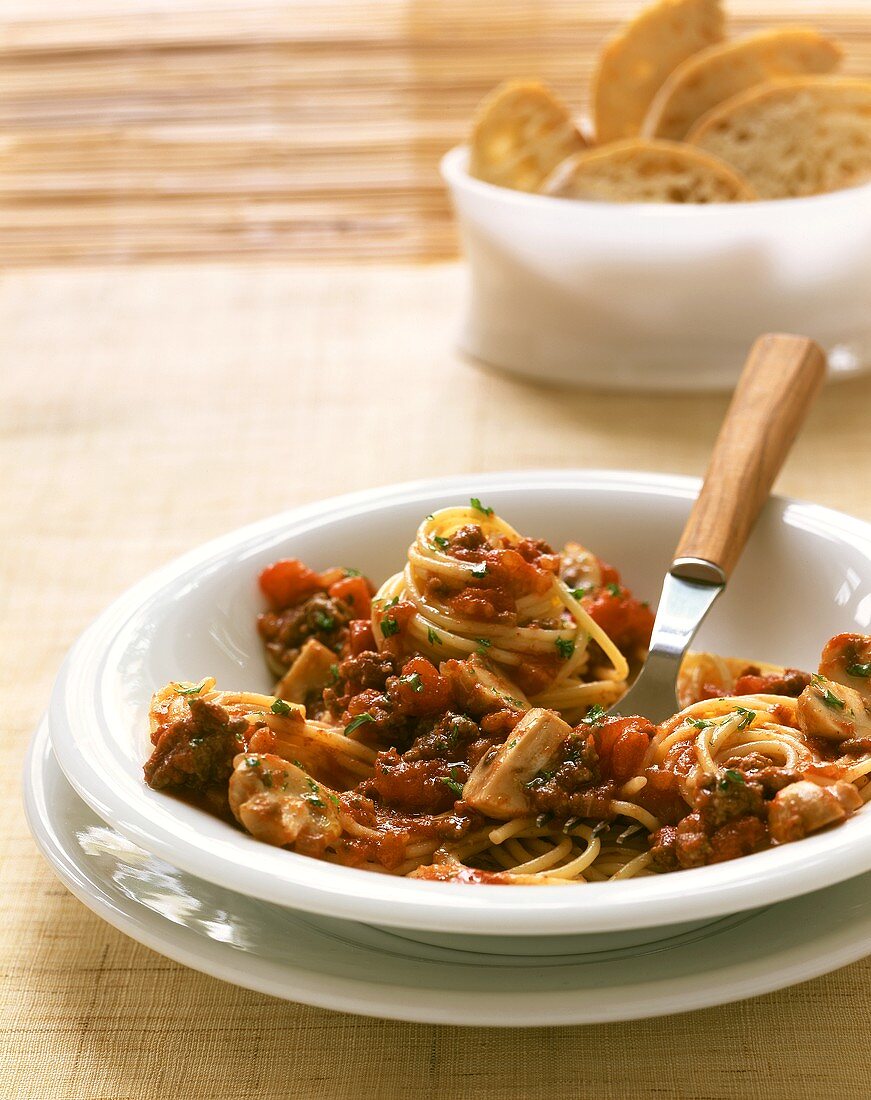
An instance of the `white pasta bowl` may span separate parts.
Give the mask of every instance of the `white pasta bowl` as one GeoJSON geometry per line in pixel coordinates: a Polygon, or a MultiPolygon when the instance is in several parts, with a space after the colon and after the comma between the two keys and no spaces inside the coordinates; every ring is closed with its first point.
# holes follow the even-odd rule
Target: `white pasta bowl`
{"type": "MultiPolygon", "coordinates": [[[[665,927],[710,920],[818,889],[871,869],[871,810],[861,810],[844,824],[798,842],[726,863],[635,880],[547,887],[466,885],[405,879],[329,864],[261,843],[215,817],[144,785],[141,768],[150,751],[147,715],[151,692],[170,681],[216,676],[219,687],[270,690],[254,619],[261,606],[256,580],[259,569],[276,557],[294,555],[318,567],[353,564],[379,582],[397,568],[422,516],[437,508],[478,496],[522,531],[556,543],[579,538],[621,569],[627,585],[653,601],[698,486],[695,480],[637,473],[531,471],[442,479],[368,491],[287,512],[209,543],[148,577],[116,601],[77,641],[58,676],[49,711],[52,740],[61,767],[77,792],[102,818],[143,848],[212,883],[295,909],[407,930],[422,939],[464,934],[507,938],[626,933],[637,942],[663,936],[665,927]]],[[[699,646],[724,653],[813,668],[825,639],[842,630],[867,630],[871,621],[871,525],[820,507],[776,498],[769,502],[729,587],[706,622],[699,646]]]]}
{"type": "Polygon", "coordinates": [[[871,184],[826,195],[749,203],[706,205],[600,203],[522,193],[476,180],[467,173],[468,149],[457,146],[442,159],[442,173],[451,193],[468,266],[469,288],[460,342],[463,351],[490,365],[540,381],[610,389],[681,390],[732,389],[747,351],[760,331],[798,332],[815,338],[828,352],[832,377],[848,376],[871,368],[871,184]]]}

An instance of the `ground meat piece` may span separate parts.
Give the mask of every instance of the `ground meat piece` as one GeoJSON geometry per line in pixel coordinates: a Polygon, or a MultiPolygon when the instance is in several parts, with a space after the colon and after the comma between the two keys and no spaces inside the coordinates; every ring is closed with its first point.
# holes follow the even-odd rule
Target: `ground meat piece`
{"type": "Polygon", "coordinates": [[[700,814],[694,813],[684,818],[677,826],[669,825],[658,830],[651,838],[652,865],[656,870],[669,871],[698,867],[743,856],[767,847],[769,842],[768,831],[763,821],[752,815],[737,818],[725,823],[711,835],[706,832],[700,814]]]}
{"type": "Polygon", "coordinates": [[[383,692],[389,677],[396,675],[398,667],[397,661],[392,655],[375,651],[366,651],[356,656],[348,657],[337,664],[337,682],[324,691],[324,703],[331,716],[337,721],[346,710],[352,698],[367,690],[383,692]]]}
{"type": "Polygon", "coordinates": [[[701,866],[734,858],[758,851],[768,846],[770,838],[765,819],[766,814],[765,783],[775,785],[782,780],[784,769],[768,768],[772,774],[760,779],[761,773],[746,775],[736,769],[728,768],[702,786],[697,795],[694,810],[675,825],[666,825],[651,836],[651,852],[655,869],[664,871],[701,866]]]}
{"type": "Polygon", "coordinates": [[[650,836],[651,865],[655,870],[666,872],[677,870],[680,866],[678,862],[676,852],[677,830],[676,825],[666,825],[650,836]]]}
{"type": "Polygon", "coordinates": [[[710,854],[707,862],[712,863],[721,862],[747,855],[763,849],[768,846],[770,839],[766,825],[758,816],[748,815],[727,822],[713,834],[710,840],[710,854]]]}
{"type": "Polygon", "coordinates": [[[728,758],[723,764],[724,771],[737,771],[761,786],[763,795],[767,799],[771,798],[782,788],[801,779],[800,774],[781,767],[773,766],[768,758],[758,753],[752,753],[742,757],[728,758]]]}
{"type": "Polygon", "coordinates": [[[318,592],[297,605],[282,611],[267,611],[258,616],[258,630],[265,643],[267,661],[271,670],[277,675],[283,675],[296,659],[303,644],[308,638],[313,637],[334,652],[340,653],[348,637],[348,624],[354,616],[353,610],[344,601],[329,597],[326,593],[318,592]]]}
{"type": "Polygon", "coordinates": [[[596,788],[601,776],[594,740],[587,727],[579,727],[559,747],[555,764],[551,769],[537,774],[526,785],[530,805],[536,813],[549,813],[559,817],[609,816],[609,803],[614,796],[613,785],[596,788]]]}
{"type": "Polygon", "coordinates": [[[867,753],[871,753],[871,738],[867,737],[851,738],[841,742],[839,747],[842,752],[852,755],[859,755],[867,753]]]}
{"type": "Polygon", "coordinates": [[[459,528],[449,539],[448,552],[454,555],[458,549],[472,550],[481,548],[487,543],[482,528],[477,525],[469,524],[459,528]]]}
{"type": "Polygon", "coordinates": [[[413,813],[440,813],[449,810],[462,795],[462,787],[471,771],[464,762],[449,763],[442,759],[419,760],[410,761],[391,749],[380,753],[376,759],[374,776],[359,787],[362,792],[397,810],[413,813]]]}
{"type": "Polygon", "coordinates": [[[700,787],[695,802],[695,808],[706,832],[710,834],[729,820],[749,814],[759,816],[765,813],[763,790],[761,783],[734,770],[730,769],[724,771],[718,778],[712,779],[700,787]]]}
{"type": "Polygon", "coordinates": [[[727,693],[731,695],[770,694],[798,697],[811,681],[811,674],[795,669],[786,669],[782,672],[762,674],[758,667],[750,666],[737,677],[734,687],[727,693]]]}
{"type": "Polygon", "coordinates": [[[227,782],[232,771],[234,757],[247,749],[248,723],[242,719],[231,718],[227,711],[218,705],[195,697],[189,703],[189,715],[169,726],[160,737],[152,754],[144,768],[145,782],[154,789],[181,787],[202,790],[227,782]]]}
{"type": "Polygon", "coordinates": [[[480,729],[476,722],[466,716],[449,711],[429,730],[417,736],[403,758],[409,761],[455,758],[464,754],[469,745],[480,738],[480,729]]]}
{"type": "Polygon", "coordinates": [[[653,866],[659,870],[674,870],[702,866],[710,861],[711,845],[698,813],[690,813],[676,826],[666,826],[653,834],[651,850],[653,866]]]}
{"type": "Polygon", "coordinates": [[[558,574],[561,563],[561,558],[545,540],[525,537],[515,544],[514,548],[521,556],[526,561],[537,564],[541,567],[558,574]]]}

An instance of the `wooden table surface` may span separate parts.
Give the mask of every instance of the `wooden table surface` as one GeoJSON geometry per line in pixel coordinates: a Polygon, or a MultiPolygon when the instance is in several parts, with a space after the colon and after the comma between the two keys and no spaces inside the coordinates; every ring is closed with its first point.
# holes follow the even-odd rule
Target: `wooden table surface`
{"type": "MultiPolygon", "coordinates": [[[[142,574],[209,537],[282,508],[343,491],[414,477],[525,466],[606,466],[699,474],[726,403],[717,396],[625,397],[541,389],[472,368],[452,348],[465,287],[435,162],[460,134],[474,100],[501,76],[534,71],[580,102],[595,42],[632,6],[620,0],[302,2],[246,5],[188,0],[6,0],[0,4],[0,522],[0,683],[6,716],[0,758],[0,1096],[55,1100],[110,1098],[431,1097],[867,1098],[870,960],[786,991],[721,1008],[628,1025],[500,1031],[387,1023],[282,1003],[196,974],[140,946],[103,924],[61,887],[28,838],[18,795],[23,755],[64,652],[91,618],[142,574]]],[[[781,490],[871,519],[871,380],[855,380],[825,391],[780,479],[781,490]]],[[[738,28],[802,16],[839,33],[851,50],[850,68],[871,71],[871,10],[864,4],[742,2],[733,5],[738,28]]]]}

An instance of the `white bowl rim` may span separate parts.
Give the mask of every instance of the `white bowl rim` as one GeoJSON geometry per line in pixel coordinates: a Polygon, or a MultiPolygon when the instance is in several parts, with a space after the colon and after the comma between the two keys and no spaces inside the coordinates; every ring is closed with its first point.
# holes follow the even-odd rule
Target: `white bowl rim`
{"type": "Polygon", "coordinates": [[[706,203],[628,202],[624,203],[586,200],[518,191],[475,178],[468,171],[469,146],[461,143],[447,151],[440,160],[440,173],[447,184],[453,188],[464,188],[484,198],[516,206],[525,206],[543,211],[559,203],[579,216],[616,217],[699,219],[741,218],[758,223],[773,215],[788,213],[798,217],[808,205],[816,208],[864,199],[871,195],[871,181],[821,194],[773,199],[756,199],[752,201],[735,203],[706,203]]]}
{"type": "MultiPolygon", "coordinates": [[[[263,543],[317,526],[327,520],[364,514],[450,492],[465,495],[497,489],[536,491],[568,486],[587,491],[641,492],[692,500],[699,489],[698,478],[628,471],[537,469],[436,478],[365,490],[296,508],[229,533],[187,553],[143,579],[110,605],[74,644],[57,677],[48,712],[52,741],[59,763],[74,789],[102,818],[145,849],[202,878],[263,900],[315,913],[400,928],[498,935],[604,932],[707,919],[773,903],[834,884],[871,869],[871,813],[859,815],[843,826],[776,849],[689,871],[620,882],[537,890],[521,886],[473,886],[405,879],[330,864],[263,844],[202,813],[197,813],[197,828],[179,824],[175,814],[191,809],[168,798],[173,807],[155,817],[139,773],[124,790],[96,768],[85,747],[90,728],[101,725],[99,699],[107,653],[144,603],[189,582],[191,576],[233,562],[263,543]]],[[[827,508],[782,497],[771,498],[782,518],[792,517],[871,556],[871,524],[827,508]]]]}

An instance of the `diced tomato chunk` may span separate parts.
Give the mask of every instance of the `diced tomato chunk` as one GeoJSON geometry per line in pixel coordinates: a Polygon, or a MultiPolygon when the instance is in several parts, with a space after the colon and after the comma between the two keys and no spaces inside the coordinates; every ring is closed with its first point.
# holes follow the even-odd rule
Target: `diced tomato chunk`
{"type": "Polygon", "coordinates": [[[430,661],[422,656],[415,656],[405,663],[400,675],[390,689],[390,695],[404,714],[421,716],[445,711],[450,704],[451,694],[449,685],[430,661]]]}
{"type": "Polygon", "coordinates": [[[376,644],[370,619],[354,619],[349,624],[349,645],[351,656],[357,656],[363,652],[376,650],[376,644]]]}
{"type": "Polygon", "coordinates": [[[371,593],[369,584],[363,576],[347,576],[329,586],[328,593],[330,597],[340,599],[351,607],[355,615],[362,619],[370,616],[371,606],[371,593]]]}
{"type": "Polygon", "coordinates": [[[597,557],[601,572],[601,579],[600,584],[603,586],[614,584],[619,585],[621,580],[618,570],[606,562],[602,559],[597,557]]]}
{"type": "Polygon", "coordinates": [[[520,665],[512,666],[509,673],[514,683],[528,696],[533,696],[544,690],[555,679],[561,659],[557,654],[551,657],[526,658],[520,665]]]}
{"type": "Polygon", "coordinates": [[[594,727],[593,738],[603,778],[623,782],[640,772],[652,737],[656,732],[655,727],[645,719],[637,717],[615,718],[604,719],[594,727]]]}
{"type": "Polygon", "coordinates": [[[515,601],[513,597],[502,589],[468,586],[446,601],[452,613],[462,618],[470,618],[480,621],[491,622],[514,613],[515,601]]]}
{"type": "Polygon", "coordinates": [[[590,616],[605,632],[621,651],[630,653],[635,650],[646,648],[649,644],[654,620],[654,615],[650,608],[622,590],[615,593],[606,588],[584,598],[583,604],[590,616]]]}
{"type": "Polygon", "coordinates": [[[297,604],[314,592],[321,591],[326,587],[322,576],[297,559],[290,558],[280,560],[269,565],[260,573],[259,580],[260,588],[274,610],[280,611],[297,604]]]}

